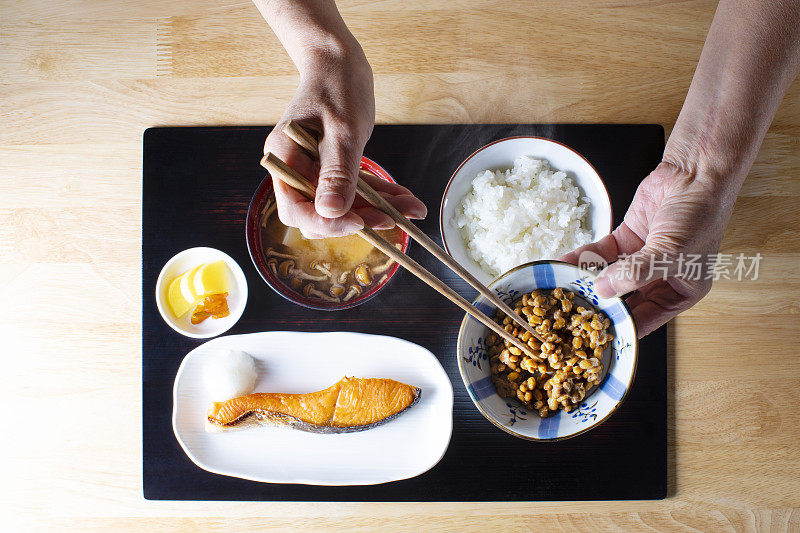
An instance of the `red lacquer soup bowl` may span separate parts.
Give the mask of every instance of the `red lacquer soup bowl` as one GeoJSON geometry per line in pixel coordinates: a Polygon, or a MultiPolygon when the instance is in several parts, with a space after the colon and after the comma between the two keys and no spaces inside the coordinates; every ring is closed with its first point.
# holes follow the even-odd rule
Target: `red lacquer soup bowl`
{"type": "MultiPolygon", "coordinates": [[[[313,309],[335,311],[354,307],[373,297],[386,286],[395,274],[399,267],[397,263],[392,264],[382,276],[382,281],[375,281],[370,285],[364,287],[360,294],[345,301],[327,301],[314,296],[305,296],[302,291],[292,287],[270,267],[262,239],[262,220],[267,203],[274,201],[272,180],[269,174],[262,181],[251,200],[246,221],[246,239],[251,259],[261,277],[272,289],[285,298],[300,305],[313,309]]],[[[361,158],[361,168],[387,181],[396,183],[390,174],[379,165],[366,157],[361,158]]],[[[401,251],[406,252],[410,237],[399,229],[400,234],[401,251]]]]}

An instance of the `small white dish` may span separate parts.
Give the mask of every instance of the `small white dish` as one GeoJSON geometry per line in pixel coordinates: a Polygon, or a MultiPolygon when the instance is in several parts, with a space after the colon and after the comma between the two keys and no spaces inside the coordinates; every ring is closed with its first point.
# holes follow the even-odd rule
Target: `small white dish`
{"type": "MultiPolygon", "coordinates": [[[[576,436],[602,424],[619,408],[631,387],[635,373],[638,355],[638,335],[634,321],[625,302],[619,298],[602,298],[596,295],[594,285],[595,273],[564,262],[556,261],[538,261],[519,266],[503,274],[488,287],[509,304],[535,289],[565,288],[573,292],[579,304],[589,304],[610,318],[612,325],[609,331],[614,334],[614,339],[604,352],[602,362],[606,373],[600,385],[591,390],[575,411],[568,413],[560,409],[554,416],[543,418],[514,399],[500,397],[491,378],[490,363],[485,343],[489,329],[469,315],[465,315],[458,335],[457,352],[460,374],[472,401],[485,418],[503,431],[523,439],[541,441],[556,441],[576,436]]],[[[495,314],[496,308],[480,295],[473,304],[491,317],[495,314]]]]}
{"type": "Polygon", "coordinates": [[[506,170],[512,168],[517,157],[526,156],[547,160],[553,168],[566,172],[581,190],[583,196],[591,199],[589,219],[594,242],[611,233],[613,221],[613,214],[609,195],[603,182],[596,170],[582,155],[565,145],[554,140],[532,136],[519,136],[494,141],[471,154],[456,170],[446,186],[440,208],[440,230],[445,248],[450,255],[486,286],[495,276],[485,272],[469,254],[459,229],[455,222],[456,212],[463,198],[469,191],[476,176],[487,170],[506,170]]]}
{"type": "Polygon", "coordinates": [[[346,332],[316,333],[275,331],[220,337],[195,348],[183,360],[175,380],[173,400],[173,429],[178,442],[191,460],[201,468],[214,473],[262,482],[320,485],[369,485],[410,478],[422,474],[438,463],[447,449],[452,431],[453,390],[449,379],[436,357],[425,348],[397,338],[346,332]],[[395,419],[366,431],[338,434],[319,434],[279,427],[262,427],[226,433],[210,433],[205,430],[206,413],[213,401],[203,387],[203,362],[219,350],[240,350],[255,358],[258,375],[255,392],[305,393],[325,389],[345,376],[389,378],[421,388],[420,400],[395,419]]]}
{"type": "Polygon", "coordinates": [[[209,338],[222,334],[231,328],[241,317],[247,302],[248,292],[247,282],[244,274],[238,263],[222,251],[207,247],[197,247],[182,251],[170,259],[161,270],[156,285],[156,303],[161,316],[170,327],[179,333],[192,338],[209,338]],[[209,318],[197,325],[191,324],[190,317],[191,313],[186,313],[181,319],[174,316],[167,302],[167,292],[171,281],[186,271],[204,263],[213,262],[223,260],[228,268],[231,289],[227,299],[230,313],[227,317],[217,319],[209,318]]]}

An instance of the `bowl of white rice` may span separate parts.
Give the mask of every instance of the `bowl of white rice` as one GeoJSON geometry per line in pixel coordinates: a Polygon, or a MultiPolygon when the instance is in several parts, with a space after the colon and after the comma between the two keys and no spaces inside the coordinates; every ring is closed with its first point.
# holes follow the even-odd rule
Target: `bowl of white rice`
{"type": "Polygon", "coordinates": [[[481,148],[468,157],[456,170],[445,189],[440,209],[440,228],[445,250],[483,283],[487,284],[512,268],[533,261],[555,259],[581,246],[598,240],[611,233],[613,220],[610,198],[603,182],[596,170],[581,154],[561,143],[541,137],[521,136],[498,140],[481,148]]]}

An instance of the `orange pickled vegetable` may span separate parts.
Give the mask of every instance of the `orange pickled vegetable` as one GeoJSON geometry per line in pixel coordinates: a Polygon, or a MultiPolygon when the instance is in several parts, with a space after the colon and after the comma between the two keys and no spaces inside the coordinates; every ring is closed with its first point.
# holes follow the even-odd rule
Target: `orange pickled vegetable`
{"type": "Polygon", "coordinates": [[[196,307],[191,317],[191,323],[195,325],[199,324],[209,317],[216,319],[228,316],[230,313],[227,302],[228,293],[211,294],[204,298],[202,302],[196,307]]]}

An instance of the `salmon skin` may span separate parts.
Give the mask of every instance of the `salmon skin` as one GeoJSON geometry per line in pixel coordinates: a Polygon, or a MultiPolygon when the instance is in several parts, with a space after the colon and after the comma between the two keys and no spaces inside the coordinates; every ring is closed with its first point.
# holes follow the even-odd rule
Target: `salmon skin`
{"type": "Polygon", "coordinates": [[[254,393],[222,402],[215,402],[208,412],[206,430],[214,432],[235,430],[259,426],[287,426],[300,430],[316,433],[345,433],[367,430],[392,420],[417,402],[421,396],[421,389],[389,379],[345,377],[335,384],[321,391],[303,394],[263,393],[254,393]]]}

